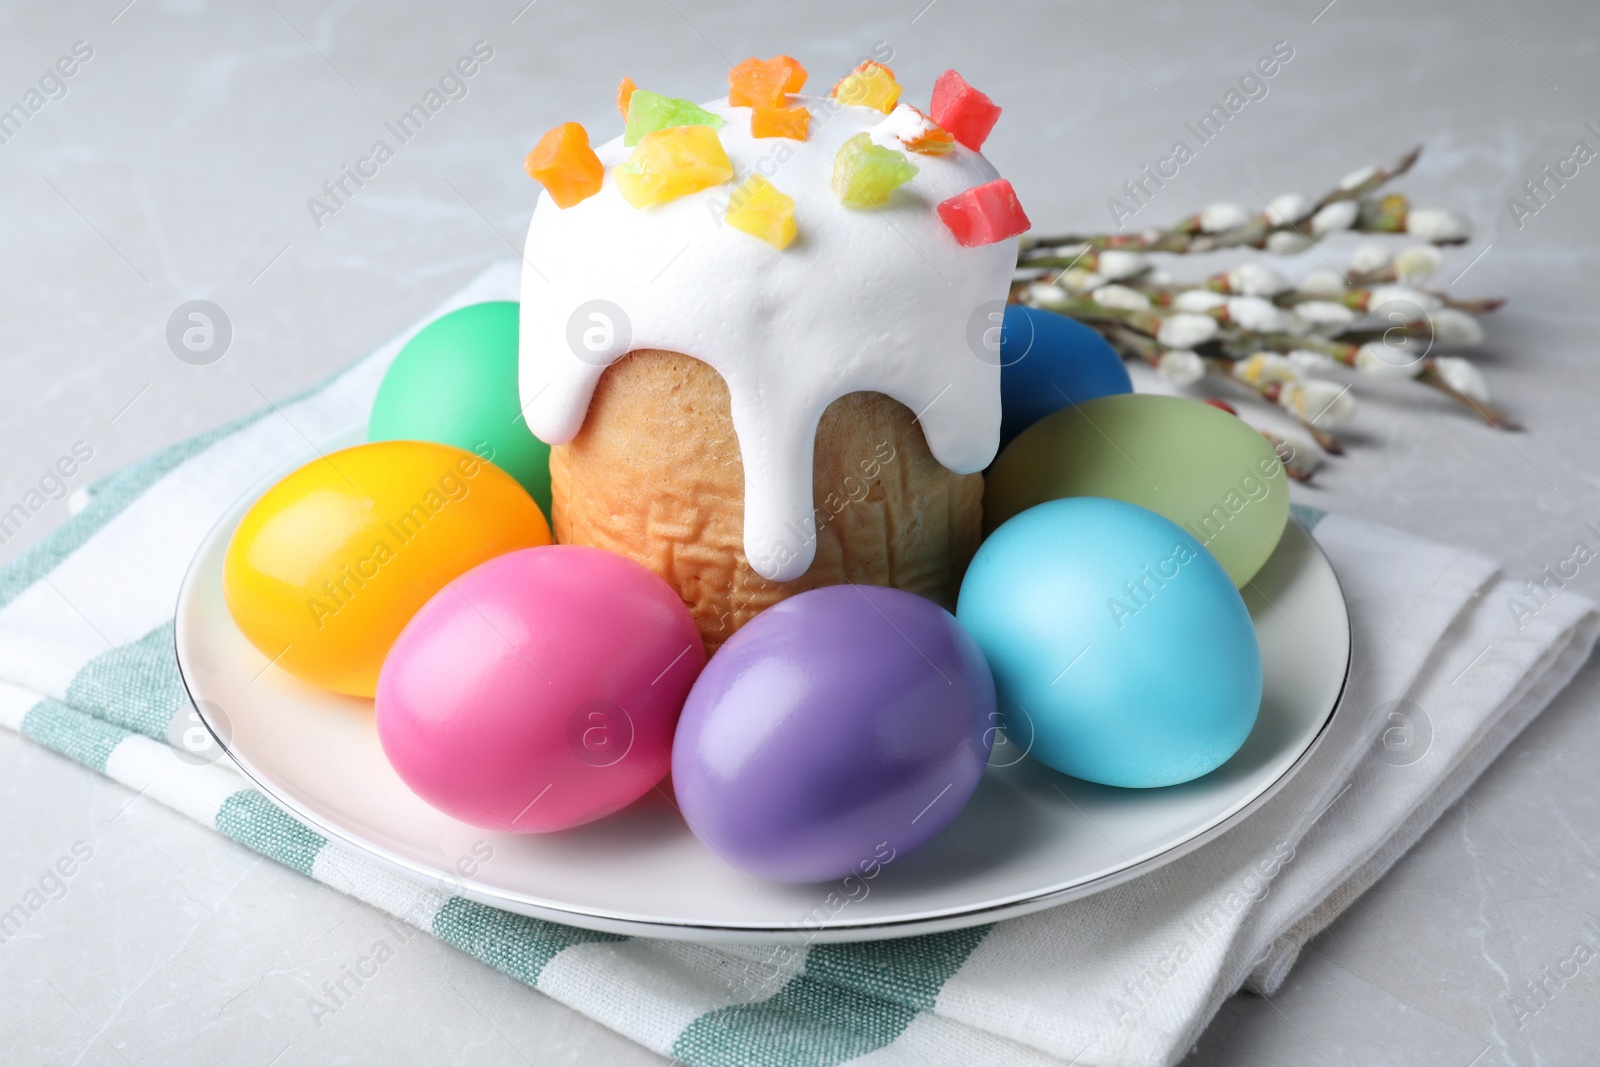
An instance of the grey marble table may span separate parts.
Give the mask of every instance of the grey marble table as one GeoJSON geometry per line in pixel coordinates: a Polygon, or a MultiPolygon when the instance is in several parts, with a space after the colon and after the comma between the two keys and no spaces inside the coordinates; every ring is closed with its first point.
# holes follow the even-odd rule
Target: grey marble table
{"type": "MultiPolygon", "coordinates": [[[[1351,444],[1298,498],[1494,554],[1528,576],[1563,558],[1600,510],[1600,210],[1600,163],[1590,163],[1520,219],[1506,204],[1581,139],[1600,149],[1600,14],[1591,2],[1296,0],[1292,3],[924,0],[772,4],[653,0],[605,5],[562,0],[471,0],[444,5],[298,0],[104,0],[0,9],[0,108],[44,84],[36,110],[0,129],[0,511],[23,498],[75,444],[92,451],[72,485],[302,388],[399,329],[491,262],[512,256],[533,197],[519,160],[540,131],[569,118],[610,130],[618,76],[706,98],[717,94],[730,58],[792,52],[823,82],[884,41],[904,82],[923,87],[954,65],[1007,107],[990,152],[1042,229],[1107,227],[1107,201],[1279,41],[1294,56],[1143,211],[1138,221],[1170,219],[1211,201],[1298,189],[1313,194],[1351,168],[1427,143],[1407,191],[1469,212],[1478,233],[1445,262],[1456,291],[1513,297],[1492,321],[1484,362],[1497,396],[1529,429],[1508,437],[1410,392],[1365,397],[1351,444]],[[493,50],[464,89],[333,213],[307,207],[476,41],[493,50]],[[176,360],[165,337],[172,309],[193,298],[224,307],[234,334],[224,359],[203,367],[176,360]]],[[[330,1019],[313,1019],[306,998],[379,935],[380,915],[150,803],[127,804],[128,791],[9,733],[0,733],[0,899],[16,894],[80,840],[95,851],[69,891],[0,952],[0,1061],[99,1064],[419,1062],[649,1063],[661,1060],[440,943],[415,937],[372,985],[330,1019]]],[[[1507,998],[1571,953],[1600,907],[1600,669],[1592,664],[1415,849],[1307,950],[1280,995],[1233,998],[1201,1040],[1194,1064],[1574,1064],[1595,1062],[1600,963],[1556,988],[1538,1015],[1517,1019],[1507,998]]],[[[0,547],[8,560],[65,518],[66,503],[51,499],[0,547]]],[[[1595,596],[1600,582],[1590,567],[1568,589],[1595,596]]]]}

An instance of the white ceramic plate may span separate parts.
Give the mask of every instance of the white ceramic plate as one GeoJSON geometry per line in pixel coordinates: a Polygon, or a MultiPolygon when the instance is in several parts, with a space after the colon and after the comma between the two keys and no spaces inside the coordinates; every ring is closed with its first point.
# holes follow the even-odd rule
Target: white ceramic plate
{"type": "MultiPolygon", "coordinates": [[[[234,526],[268,481],[242,499],[207,536],[182,586],[176,617],[177,657],[189,694],[228,755],[271,799],[305,822],[419,881],[510,911],[586,928],[649,937],[733,942],[858,940],[927,933],[991,922],[1092,894],[1170,862],[1239,822],[1302,767],[1334,715],[1345,683],[1351,646],[1347,610],[1332,567],[1305,529],[1292,521],[1275,553],[1246,592],[1266,667],[1259,721],[1239,754],[1199,780],[1161,790],[1125,790],[1079,782],[1019,757],[1019,744],[1001,743],[977,793],[955,822],[925,848],[887,863],[870,881],[802,886],[761,883],[745,877],[692,837],[668,799],[669,784],[622,812],[576,830],[545,836],[484,832],[438,813],[410,792],[384,760],[369,701],[322,692],[269,665],[235,626],[223,602],[221,562],[234,526]]],[[[352,431],[329,443],[331,449],[362,439],[352,431]]]]}

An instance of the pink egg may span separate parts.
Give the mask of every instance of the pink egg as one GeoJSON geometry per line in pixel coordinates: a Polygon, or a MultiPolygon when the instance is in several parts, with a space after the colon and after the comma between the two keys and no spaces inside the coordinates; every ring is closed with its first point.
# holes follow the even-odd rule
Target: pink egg
{"type": "Polygon", "coordinates": [[[397,639],[382,666],[376,693],[377,728],[384,753],[405,783],[430,805],[464,822],[496,831],[547,832],[577,826],[621,809],[650,790],[669,771],[674,730],[686,697],[707,659],[696,626],[680,598],[665,582],[632,560],[602,550],[578,546],[549,546],[510,552],[480,565],[451,582],[420,609],[397,639]]]}

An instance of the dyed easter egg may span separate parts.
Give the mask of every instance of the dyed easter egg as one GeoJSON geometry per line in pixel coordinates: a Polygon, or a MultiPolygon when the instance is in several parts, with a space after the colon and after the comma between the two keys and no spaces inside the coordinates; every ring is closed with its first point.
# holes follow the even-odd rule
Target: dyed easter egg
{"type": "Polygon", "coordinates": [[[714,656],[686,701],[673,749],[673,781],[681,811],[694,833],[737,868],[767,879],[797,883],[876,874],[878,867],[924,844],[958,814],[978,784],[991,749],[996,707],[992,677],[977,646],[947,611],[911,593],[871,586],[841,585],[810,590],[776,604],[737,632],[714,656]]]}
{"type": "Polygon", "coordinates": [[[426,442],[393,441],[358,445],[312,461],[271,486],[246,513],[233,534],[224,561],[224,594],[233,619],[254,646],[280,667],[313,684],[351,695],[372,697],[384,655],[412,614],[446,583],[481,562],[513,549],[549,543],[546,519],[522,487],[504,471],[456,447],[426,442]]]}
{"type": "Polygon", "coordinates": [[[1058,771],[1089,781],[1121,787],[1156,787],[1187,781],[1213,770],[1237,752],[1254,725],[1262,693],[1262,663],[1251,617],[1234,584],[1215,558],[1178,525],[1142,507],[1103,498],[1073,498],[1043,503],[1014,516],[984,541],[964,577],[956,615],[980,645],[993,671],[1009,737],[1033,738],[1028,754],[1058,771]]]}
{"type": "Polygon", "coordinates": [[[508,301],[493,301],[466,306],[439,317],[414,336],[401,350],[386,373],[373,404],[368,431],[368,440],[423,440],[455,445],[492,461],[519,481],[548,517],[551,506],[549,447],[530,432],[521,412],[517,385],[519,304],[508,301]]]}
{"type": "Polygon", "coordinates": [[[1000,344],[1002,411],[1001,448],[1032,424],[1063,407],[1104,396],[1132,392],[1131,379],[1120,355],[1098,332],[1085,324],[1053,312],[1014,304],[1005,306],[1000,344]]]}
{"type": "Polygon", "coordinates": [[[1158,395],[1132,394],[1099,398],[1049,415],[1023,432],[1001,454],[985,477],[984,528],[991,531],[1018,513],[1049,499],[1084,496],[1107,497],[1141,505],[1174,521],[1214,554],[1240,588],[1255,574],[1273,552],[1289,516],[1289,495],[1284,467],[1265,437],[1245,422],[1198,400],[1158,395]]]}
{"type": "Polygon", "coordinates": [[[501,555],[460,576],[416,613],[385,660],[376,695],[377,728],[383,751],[403,782],[430,805],[463,822],[491,830],[540,833],[565,829],[611,814],[648,792],[669,771],[673,734],[685,698],[705,662],[703,643],[687,609],[670,586],[640,565],[614,553],[582,546],[548,546],[501,555]]]}

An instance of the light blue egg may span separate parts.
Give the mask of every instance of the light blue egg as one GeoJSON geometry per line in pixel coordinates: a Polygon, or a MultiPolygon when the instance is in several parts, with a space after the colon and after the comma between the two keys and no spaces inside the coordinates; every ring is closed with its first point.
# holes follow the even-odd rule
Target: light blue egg
{"type": "Polygon", "coordinates": [[[1263,685],[1261,657],[1250,614],[1227,572],[1195,539],[1172,521],[1137,505],[1102,498],[1080,497],[1044,502],[1009,519],[982,544],[964,577],[956,614],[982,648],[992,669],[1009,738],[1055,770],[1089,781],[1121,787],[1159,787],[1184,782],[1216,769],[1240,748],[1256,721],[1263,685]]]}

